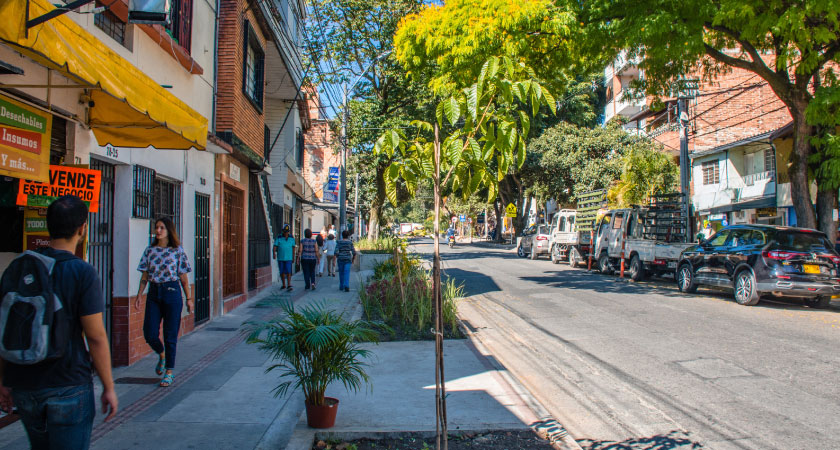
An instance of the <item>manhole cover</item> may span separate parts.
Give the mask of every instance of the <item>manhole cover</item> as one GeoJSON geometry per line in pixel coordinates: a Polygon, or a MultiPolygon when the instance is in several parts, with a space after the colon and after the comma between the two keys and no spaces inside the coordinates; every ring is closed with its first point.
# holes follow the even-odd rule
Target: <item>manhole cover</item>
{"type": "Polygon", "coordinates": [[[140,385],[147,384],[156,384],[160,382],[160,378],[134,377],[123,377],[115,380],[115,384],[136,384],[140,385]]]}
{"type": "Polygon", "coordinates": [[[730,362],[717,358],[700,358],[700,359],[678,362],[678,364],[687,370],[701,377],[711,379],[718,378],[751,376],[751,373],[730,362]]]}
{"type": "Polygon", "coordinates": [[[220,331],[225,332],[238,331],[239,329],[240,328],[232,327],[209,327],[205,329],[208,331],[220,331]]]}

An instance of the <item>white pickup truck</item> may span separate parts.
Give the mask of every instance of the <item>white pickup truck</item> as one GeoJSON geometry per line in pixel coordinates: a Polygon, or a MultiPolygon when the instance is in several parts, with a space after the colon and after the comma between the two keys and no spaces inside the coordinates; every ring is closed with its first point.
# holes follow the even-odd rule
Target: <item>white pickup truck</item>
{"type": "Polygon", "coordinates": [[[551,260],[555,265],[562,261],[568,261],[571,266],[574,267],[585,262],[585,258],[589,251],[591,237],[589,232],[582,232],[577,230],[575,224],[576,210],[564,209],[554,215],[550,226],[549,235],[549,249],[551,260]]]}
{"type": "Polygon", "coordinates": [[[623,255],[626,275],[637,282],[650,274],[666,275],[675,273],[681,252],[694,244],[690,242],[685,242],[684,231],[685,222],[670,211],[662,211],[655,208],[635,208],[610,210],[598,219],[595,246],[593,254],[600,272],[610,274],[619,269],[623,255]]]}

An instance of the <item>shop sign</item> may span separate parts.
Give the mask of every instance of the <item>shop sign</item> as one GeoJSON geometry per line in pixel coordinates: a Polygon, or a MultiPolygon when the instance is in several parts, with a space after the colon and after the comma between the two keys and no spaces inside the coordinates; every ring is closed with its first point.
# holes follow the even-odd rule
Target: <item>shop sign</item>
{"type": "Polygon", "coordinates": [[[232,162],[231,162],[229,166],[229,177],[237,182],[241,182],[241,172],[239,166],[238,166],[232,162]]]}
{"type": "Polygon", "coordinates": [[[49,174],[50,139],[52,122],[52,116],[48,114],[7,97],[0,95],[0,175],[5,175],[17,178],[41,181],[47,181],[49,174]]]}
{"type": "Polygon", "coordinates": [[[714,221],[721,221],[725,219],[725,215],[724,213],[721,213],[717,214],[713,214],[709,215],[709,219],[707,220],[714,221]]]}
{"type": "Polygon", "coordinates": [[[57,198],[66,195],[76,195],[88,205],[90,212],[98,212],[100,188],[101,184],[101,175],[99,171],[79,167],[51,165],[49,173],[48,183],[28,180],[20,180],[16,205],[45,208],[57,198]]]}
{"type": "Polygon", "coordinates": [[[758,208],[756,211],[757,216],[760,217],[775,217],[778,215],[776,207],[770,207],[766,208],[758,208]]]}
{"type": "MultiPolygon", "coordinates": [[[[49,246],[51,241],[49,235],[46,225],[46,208],[25,208],[24,213],[24,222],[23,245],[24,250],[36,250],[36,249],[49,246]]],[[[79,258],[86,259],[87,239],[86,235],[79,243],[76,249],[75,253],[79,258]]]]}
{"type": "Polygon", "coordinates": [[[328,179],[327,190],[330,191],[336,191],[338,188],[339,179],[340,171],[339,173],[340,167],[329,167],[328,179]]]}

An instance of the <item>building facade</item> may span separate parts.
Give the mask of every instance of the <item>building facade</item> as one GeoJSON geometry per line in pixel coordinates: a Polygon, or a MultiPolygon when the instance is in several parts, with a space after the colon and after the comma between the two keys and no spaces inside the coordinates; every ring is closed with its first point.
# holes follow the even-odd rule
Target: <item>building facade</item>
{"type": "Polygon", "coordinates": [[[300,118],[287,119],[281,114],[297,101],[302,75],[299,50],[303,3],[282,0],[264,1],[175,2],[168,25],[136,24],[128,21],[128,0],[92,3],[26,30],[25,21],[56,8],[45,0],[11,0],[0,3],[0,107],[15,112],[0,120],[0,127],[33,146],[0,144],[0,231],[10,237],[0,247],[0,272],[20,251],[49,243],[43,215],[51,197],[20,192],[64,192],[55,180],[71,180],[78,172],[95,178],[96,194],[78,189],[72,192],[90,196],[91,211],[87,241],[77,252],[98,269],[106,299],[105,317],[115,366],[134,363],[151,351],[142,336],[143,308],[134,308],[140,277],[137,266],[144,250],[151,242],[154,219],[166,216],[174,221],[193,270],[189,276],[196,303],[195,311],[183,316],[182,334],[234,308],[271,283],[276,272],[271,267],[271,194],[267,180],[272,170],[268,154],[291,152],[300,118]]]}
{"type": "MultiPolygon", "coordinates": [[[[785,106],[766,82],[752,72],[736,68],[711,80],[702,80],[695,98],[688,101],[689,129],[689,150],[691,177],[691,201],[699,229],[707,219],[716,227],[732,223],[752,223],[787,224],[786,216],[777,210],[776,168],[780,163],[770,136],[792,120],[785,106]]],[[[680,142],[677,99],[664,99],[664,105],[655,110],[650,107],[652,99],[639,100],[618,100],[635,77],[643,77],[644,73],[635,68],[635,63],[619,57],[605,74],[613,77],[604,80],[608,86],[608,104],[605,117],[623,116],[627,131],[647,136],[661,144],[664,151],[678,159],[680,142]],[[610,85],[617,97],[610,101],[610,85]],[[610,105],[622,105],[610,111],[610,105]]]]}

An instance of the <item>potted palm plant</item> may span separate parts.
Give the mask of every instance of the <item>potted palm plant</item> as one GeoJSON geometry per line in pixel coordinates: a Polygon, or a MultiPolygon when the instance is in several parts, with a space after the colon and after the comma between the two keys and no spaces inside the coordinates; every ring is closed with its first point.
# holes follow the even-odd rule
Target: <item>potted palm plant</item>
{"type": "Polygon", "coordinates": [[[251,329],[247,342],[258,345],[260,349],[270,354],[276,363],[267,368],[266,372],[277,369],[286,380],[277,385],[273,391],[276,396],[283,396],[292,388],[301,388],[305,397],[308,426],[315,428],[329,428],[334,425],[338,406],[338,399],[325,396],[326,389],[333,382],[341,382],[348,391],[357,392],[370,381],[365,369],[368,364],[363,361],[370,353],[359,345],[361,341],[376,342],[378,334],[373,328],[374,324],[363,320],[347,321],[342,315],[328,309],[321,303],[296,309],[290,301],[282,305],[284,314],[268,322],[250,323],[251,329]]]}

